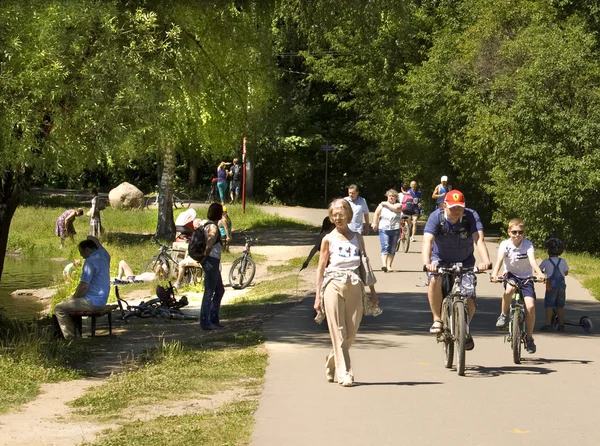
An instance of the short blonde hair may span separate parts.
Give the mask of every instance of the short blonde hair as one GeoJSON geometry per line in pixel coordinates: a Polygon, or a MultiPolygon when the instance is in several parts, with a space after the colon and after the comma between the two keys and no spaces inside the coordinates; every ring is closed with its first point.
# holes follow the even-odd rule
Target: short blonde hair
{"type": "Polygon", "coordinates": [[[332,215],[333,209],[338,208],[342,208],[345,212],[346,216],[349,222],[353,216],[353,212],[351,207],[347,200],[342,198],[338,198],[333,200],[329,205],[328,210],[329,220],[333,223],[332,215]]]}
{"type": "Polygon", "coordinates": [[[399,193],[394,189],[389,189],[386,193],[385,195],[389,197],[389,195],[394,195],[398,200],[399,193]]]}
{"type": "Polygon", "coordinates": [[[513,227],[518,226],[523,226],[521,227],[525,228],[525,223],[522,219],[518,218],[514,218],[510,220],[508,224],[508,230],[510,231],[513,227]]]}

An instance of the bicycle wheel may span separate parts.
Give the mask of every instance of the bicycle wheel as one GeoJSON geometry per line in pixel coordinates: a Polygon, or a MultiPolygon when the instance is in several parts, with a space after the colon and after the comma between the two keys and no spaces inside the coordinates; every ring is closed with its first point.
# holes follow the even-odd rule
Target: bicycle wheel
{"type": "Polygon", "coordinates": [[[466,355],[465,348],[467,332],[466,331],[466,315],[463,301],[458,301],[454,303],[454,322],[455,328],[454,332],[455,338],[457,362],[457,372],[459,376],[464,376],[465,372],[465,365],[466,355]]]}
{"type": "Polygon", "coordinates": [[[233,289],[242,289],[248,286],[252,281],[254,277],[256,268],[253,259],[250,257],[242,257],[235,260],[233,263],[229,273],[229,282],[233,289]]]}
{"type": "Polygon", "coordinates": [[[513,362],[516,364],[520,364],[521,360],[522,333],[521,329],[523,321],[522,320],[523,315],[519,312],[514,314],[510,322],[512,334],[511,339],[511,344],[513,356],[513,362]]]}
{"type": "Polygon", "coordinates": [[[449,329],[450,325],[450,314],[449,314],[451,302],[451,298],[447,297],[443,300],[442,307],[442,313],[441,317],[443,325],[443,331],[442,333],[444,345],[444,366],[447,368],[452,368],[454,355],[454,343],[449,329]]]}
{"type": "Polygon", "coordinates": [[[150,207],[158,204],[157,201],[157,196],[150,196],[152,197],[147,197],[145,200],[145,205],[146,209],[150,209],[150,207]]]}
{"type": "Polygon", "coordinates": [[[410,243],[410,225],[406,224],[404,226],[404,233],[403,248],[403,252],[406,253],[409,251],[410,243]]]}
{"type": "Polygon", "coordinates": [[[163,256],[158,255],[150,259],[143,268],[143,272],[151,272],[156,273],[158,268],[162,268],[167,278],[174,276],[178,273],[177,268],[171,267],[171,263],[167,260],[162,257],[163,256]]]}
{"type": "Polygon", "coordinates": [[[195,285],[202,281],[203,277],[203,269],[200,267],[189,266],[185,268],[184,283],[190,285],[195,285]]]}
{"type": "Polygon", "coordinates": [[[178,206],[184,209],[188,209],[189,208],[191,204],[191,200],[189,195],[184,193],[180,193],[177,197],[174,197],[174,202],[177,201],[178,206]]]}

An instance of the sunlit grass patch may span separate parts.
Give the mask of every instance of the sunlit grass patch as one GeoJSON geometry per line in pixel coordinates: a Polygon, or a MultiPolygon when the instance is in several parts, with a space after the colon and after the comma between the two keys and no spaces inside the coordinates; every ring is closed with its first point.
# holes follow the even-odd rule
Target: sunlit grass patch
{"type": "Polygon", "coordinates": [[[297,257],[291,259],[280,265],[270,265],[267,267],[267,271],[274,274],[278,273],[293,272],[299,272],[299,271],[306,257],[297,257]]]}
{"type": "MultiPolygon", "coordinates": [[[[570,268],[570,274],[578,275],[583,285],[597,300],[600,300],[600,259],[589,254],[585,253],[581,254],[577,253],[565,253],[563,256],[567,262],[570,268]]],[[[568,297],[568,289],[567,291],[567,299],[568,297]]]]}
{"type": "Polygon", "coordinates": [[[162,416],[155,419],[151,422],[141,421],[129,423],[120,428],[108,432],[93,443],[83,443],[84,446],[144,446],[148,445],[159,446],[177,446],[198,445],[213,446],[249,444],[254,422],[254,414],[258,406],[257,400],[238,400],[224,405],[217,409],[201,413],[178,416],[162,416]]]}
{"type": "Polygon", "coordinates": [[[11,409],[31,400],[38,395],[41,383],[54,382],[75,379],[82,376],[80,372],[69,367],[68,364],[74,360],[82,360],[87,354],[81,346],[64,342],[57,342],[52,336],[48,327],[44,327],[42,322],[24,322],[0,317],[0,413],[6,412],[11,409]]]}
{"type": "Polygon", "coordinates": [[[259,346],[263,337],[258,331],[249,335],[236,337],[231,335],[221,339],[219,347],[196,345],[185,345],[178,341],[168,343],[164,342],[146,355],[138,358],[142,362],[138,369],[112,376],[102,385],[93,388],[85,395],[70,403],[78,409],[78,414],[106,418],[113,417],[126,408],[159,403],[175,398],[179,400],[211,394],[236,387],[255,387],[261,384],[266,364],[266,352],[259,346]]]}

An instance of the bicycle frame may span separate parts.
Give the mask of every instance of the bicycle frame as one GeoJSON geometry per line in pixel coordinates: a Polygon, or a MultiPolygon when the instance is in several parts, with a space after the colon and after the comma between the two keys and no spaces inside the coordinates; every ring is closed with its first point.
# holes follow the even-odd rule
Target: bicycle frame
{"type": "Polygon", "coordinates": [[[466,342],[470,332],[469,324],[470,324],[467,301],[470,297],[464,294],[461,290],[462,279],[465,274],[478,273],[477,268],[463,268],[461,263],[456,263],[449,266],[439,267],[437,273],[442,276],[442,294],[443,298],[441,312],[443,330],[437,337],[437,342],[444,342],[445,365],[447,369],[452,367],[454,352],[454,344],[458,344],[458,349],[456,353],[457,359],[457,372],[460,376],[464,376],[466,357],[465,353],[466,347],[466,342]]]}

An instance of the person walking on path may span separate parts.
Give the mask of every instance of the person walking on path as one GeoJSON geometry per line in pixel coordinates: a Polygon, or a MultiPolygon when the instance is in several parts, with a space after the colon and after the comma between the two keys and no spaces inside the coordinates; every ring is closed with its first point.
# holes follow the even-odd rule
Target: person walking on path
{"type": "Polygon", "coordinates": [[[76,233],[74,226],[74,221],[77,216],[83,216],[83,209],[78,209],[76,210],[70,209],[63,212],[56,222],[55,234],[60,238],[60,248],[62,249],[64,246],[64,241],[68,236],[74,243],[74,236],[76,233]]]}
{"type": "Polygon", "coordinates": [[[417,183],[414,179],[410,184],[410,188],[408,192],[413,198],[414,208],[414,213],[412,216],[412,232],[410,240],[412,242],[416,241],[415,237],[416,235],[417,223],[419,216],[422,212],[422,192],[417,189],[417,183]]]}
{"type": "Polygon", "coordinates": [[[354,232],[361,234],[363,234],[363,217],[364,219],[364,231],[365,235],[368,235],[370,226],[369,219],[369,211],[367,203],[364,198],[359,196],[359,192],[358,188],[354,183],[348,187],[348,196],[344,199],[350,204],[353,214],[351,219],[348,223],[349,228],[354,232]]]}
{"type": "MultiPolygon", "coordinates": [[[[396,211],[384,206],[382,202],[377,208],[374,215],[374,221],[372,227],[374,231],[378,231],[381,245],[382,271],[387,272],[391,272],[396,249],[396,245],[400,235],[401,209],[396,211]]],[[[391,189],[386,192],[387,202],[392,205],[396,204],[398,200],[398,191],[391,189]]]]}
{"type": "Polygon", "coordinates": [[[81,255],[85,260],[82,270],[80,282],[72,297],[56,305],[54,309],[55,315],[65,340],[71,340],[75,338],[75,332],[74,321],[68,313],[78,311],[94,311],[105,307],[110,291],[110,255],[102,246],[98,239],[89,235],[86,240],[81,241],[78,247],[81,255]]]}
{"type": "MultiPolygon", "coordinates": [[[[481,271],[491,268],[490,256],[484,239],[483,226],[477,212],[471,209],[465,208],[464,194],[457,190],[453,190],[451,194],[446,195],[443,209],[437,209],[429,216],[424,231],[422,253],[422,258],[426,271],[434,274],[440,264],[444,264],[461,262],[466,268],[475,266],[474,246],[476,246],[482,262],[478,267],[481,271]]],[[[430,334],[439,334],[443,328],[441,318],[442,290],[442,277],[429,273],[428,298],[433,319],[433,323],[430,329],[430,334]]],[[[472,290],[472,296],[467,301],[469,319],[472,320],[475,312],[475,292],[476,280],[475,276],[465,275],[463,280],[473,283],[463,283],[465,288],[472,290]]],[[[474,341],[469,333],[465,349],[470,350],[474,349],[474,341]]]]}
{"type": "Polygon", "coordinates": [[[238,158],[234,158],[233,163],[230,168],[230,174],[231,178],[230,187],[230,196],[231,204],[239,200],[240,190],[241,190],[242,172],[242,167],[238,163],[238,158]]]}
{"type": "MultiPolygon", "coordinates": [[[[323,238],[316,276],[316,293],[314,308],[317,312],[325,312],[333,348],[326,358],[325,371],[326,379],[332,383],[337,375],[337,383],[344,387],[353,387],[354,377],[350,359],[349,350],[356,337],[363,313],[363,300],[364,286],[358,274],[358,270],[361,263],[361,253],[366,256],[364,241],[360,234],[351,230],[348,225],[353,213],[349,203],[343,199],[336,199],[329,205],[329,217],[336,227],[323,238]]],[[[378,300],[374,286],[370,286],[370,298],[373,304],[377,304],[378,300]]]]}
{"type": "Polygon", "coordinates": [[[449,190],[448,183],[448,177],[445,175],[441,177],[441,183],[436,186],[432,194],[432,198],[436,200],[436,209],[442,209],[443,207],[444,199],[446,194],[449,190]]]}
{"type": "Polygon", "coordinates": [[[217,186],[221,203],[221,205],[225,205],[225,200],[228,183],[227,184],[227,179],[228,173],[226,167],[231,163],[225,162],[221,162],[217,168],[217,186]]]}
{"type": "Polygon", "coordinates": [[[89,212],[90,220],[90,226],[89,235],[100,239],[101,233],[103,230],[101,222],[100,208],[100,204],[97,190],[98,189],[94,188],[90,191],[93,197],[91,201],[91,208],[89,212]]]}

